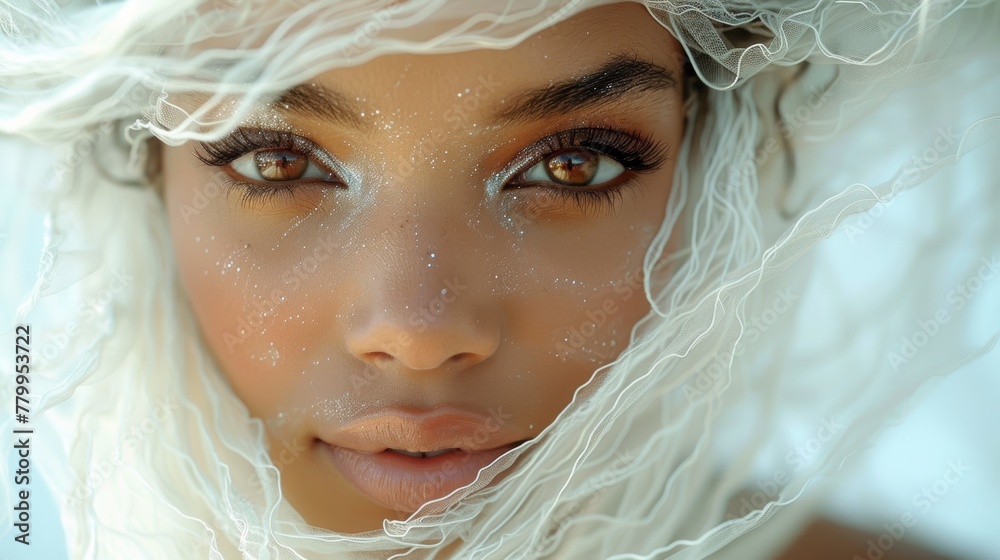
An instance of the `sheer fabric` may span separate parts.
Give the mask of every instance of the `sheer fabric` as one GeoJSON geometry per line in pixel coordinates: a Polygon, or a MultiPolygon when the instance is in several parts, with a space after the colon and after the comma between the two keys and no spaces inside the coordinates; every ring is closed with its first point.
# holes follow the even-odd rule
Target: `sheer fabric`
{"type": "MultiPolygon", "coordinates": [[[[73,558],[435,558],[447,544],[454,558],[702,558],[716,552],[761,558],[776,551],[822,502],[821,485],[871,445],[939,378],[975,365],[997,369],[1000,317],[1000,237],[997,136],[1000,123],[998,5],[983,1],[647,1],[648,12],[681,41],[705,93],[689,97],[688,122],[669,206],[637,280],[654,310],[634,327],[629,347],[578,391],[573,401],[537,439],[498,458],[474,483],[374,532],[347,535],[311,527],[280,494],[279,475],[266,450],[262,424],[248,415],[198,339],[195,321],[177,284],[163,205],[146,178],[146,137],[172,144],[220,137],[245,116],[254,97],[278,92],[332,68],[359,64],[387,53],[442,53],[509,46],[603,1],[410,2],[248,2],[135,0],[112,2],[0,2],[3,150],[16,165],[7,169],[2,249],[5,268],[24,271],[4,278],[0,316],[8,331],[29,322],[39,341],[32,379],[33,419],[52,438],[36,448],[38,470],[61,500],[60,516],[73,558]],[[181,110],[180,97],[193,91],[206,95],[197,111],[181,110]],[[42,239],[22,222],[30,210],[44,214],[42,239]],[[666,254],[668,236],[677,231],[684,249],[666,254]]],[[[13,403],[13,381],[0,384],[0,399],[13,403]]],[[[5,417],[2,431],[8,439],[15,420],[5,417]]]]}

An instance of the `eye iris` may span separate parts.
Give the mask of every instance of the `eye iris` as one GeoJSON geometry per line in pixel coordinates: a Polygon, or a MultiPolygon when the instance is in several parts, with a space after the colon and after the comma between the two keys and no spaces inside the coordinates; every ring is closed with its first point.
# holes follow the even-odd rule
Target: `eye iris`
{"type": "Polygon", "coordinates": [[[551,156],[547,161],[549,175],[555,180],[564,184],[573,185],[586,185],[592,181],[597,171],[600,156],[591,150],[571,150],[551,156]]]}
{"type": "Polygon", "coordinates": [[[308,164],[308,159],[299,154],[289,151],[269,151],[255,153],[255,162],[262,177],[268,180],[281,181],[298,179],[304,174],[308,164]]]}

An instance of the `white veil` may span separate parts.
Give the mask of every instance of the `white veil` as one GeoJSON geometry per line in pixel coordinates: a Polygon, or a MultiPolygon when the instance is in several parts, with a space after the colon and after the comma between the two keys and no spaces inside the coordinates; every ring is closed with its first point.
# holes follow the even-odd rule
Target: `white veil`
{"type": "MultiPolygon", "coordinates": [[[[822,483],[873,444],[932,380],[978,363],[997,369],[1000,331],[1000,195],[996,137],[1000,123],[1000,17],[996,3],[983,1],[647,1],[648,11],[680,40],[705,91],[692,97],[667,215],[646,256],[642,286],[654,310],[634,327],[629,348],[584,386],[552,425],[481,472],[476,482],[377,532],[340,534],[309,526],[281,496],[277,469],[268,456],[261,421],[251,419],[199,341],[193,316],[177,283],[163,204],[145,176],[146,138],[154,136],[169,144],[220,137],[245,113],[254,97],[278,92],[325,71],[395,52],[440,53],[509,46],[603,1],[446,2],[147,0],[112,2],[0,1],[0,121],[3,151],[12,160],[4,195],[0,316],[11,339],[16,325],[32,325],[31,422],[35,435],[33,467],[57,497],[71,558],[432,558],[446,545],[455,558],[702,558],[720,550],[742,558],[773,554],[820,504],[822,483]],[[200,111],[184,112],[177,97],[191,91],[210,94],[200,111]],[[682,234],[681,251],[664,255],[668,233],[682,234]],[[754,546],[731,550],[754,535],[771,535],[754,546]]],[[[14,403],[14,377],[5,366],[0,400],[14,403]]],[[[11,439],[16,419],[4,415],[3,436],[11,439]]],[[[2,523],[16,523],[4,506],[2,523]]]]}

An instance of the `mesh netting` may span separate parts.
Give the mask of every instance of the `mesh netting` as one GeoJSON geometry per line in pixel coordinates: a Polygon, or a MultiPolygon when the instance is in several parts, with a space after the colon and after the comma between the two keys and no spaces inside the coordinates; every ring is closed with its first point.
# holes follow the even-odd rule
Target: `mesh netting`
{"type": "MultiPolygon", "coordinates": [[[[33,382],[35,416],[59,442],[47,441],[38,464],[56,494],[73,558],[326,558],[351,552],[355,558],[434,558],[447,544],[454,558],[702,558],[749,532],[778,524],[774,513],[799,506],[810,512],[810,488],[876,440],[879,432],[926,382],[983,356],[996,360],[998,286],[987,282],[960,306],[945,298],[951,285],[970,282],[1000,250],[1000,220],[989,219],[1000,192],[983,180],[998,164],[980,156],[997,136],[997,6],[991,2],[742,2],[645,2],[650,14],[680,41],[703,91],[688,100],[687,126],[664,222],[652,237],[641,280],[653,310],[632,329],[630,344],[613,363],[599,369],[545,432],[484,468],[475,482],[378,531],[344,535],[309,526],[281,494],[278,469],[268,455],[262,422],[251,418],[198,338],[197,324],[176,279],[164,206],[144,174],[149,137],[170,145],[219,138],[251,114],[256,102],[331,69],[358,65],[390,53],[441,53],[506,48],[602,2],[445,2],[440,0],[303,2],[131,1],[109,3],[40,1],[0,3],[4,150],[18,156],[8,192],[4,262],[37,266],[24,281],[10,278],[0,317],[30,324],[61,342],[40,357],[33,382]],[[38,254],[17,225],[20,207],[44,212],[44,245],[38,254]],[[915,358],[905,346],[922,340],[915,358]]],[[[3,383],[0,398],[11,403],[13,383],[3,383]]]]}

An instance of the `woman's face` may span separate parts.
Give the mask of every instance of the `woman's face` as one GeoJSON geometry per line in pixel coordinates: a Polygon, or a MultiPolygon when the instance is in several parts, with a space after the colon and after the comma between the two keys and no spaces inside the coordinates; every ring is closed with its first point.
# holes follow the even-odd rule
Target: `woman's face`
{"type": "Polygon", "coordinates": [[[663,219],[683,130],[680,47],[641,5],[632,3],[595,8],[548,29],[513,48],[440,55],[395,55],[324,73],[257,111],[240,132],[210,145],[190,143],[163,151],[165,195],[181,278],[207,344],[236,394],[267,427],[272,460],[280,468],[283,493],[310,524],[348,533],[379,529],[384,519],[405,518],[423,503],[471,482],[479,469],[515,445],[538,435],[571,400],[575,390],[626,347],[633,324],[649,311],[640,276],[645,252],[663,219]]]}

